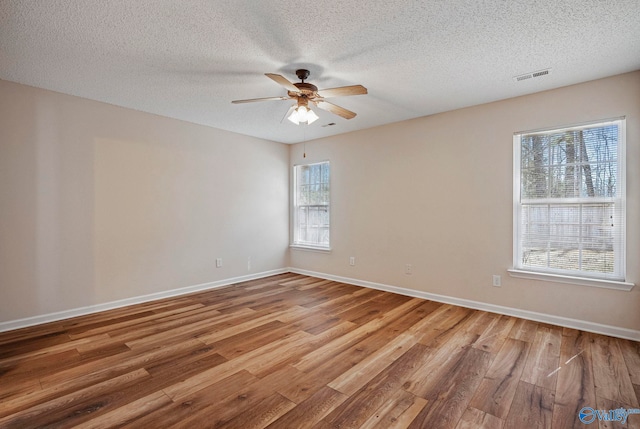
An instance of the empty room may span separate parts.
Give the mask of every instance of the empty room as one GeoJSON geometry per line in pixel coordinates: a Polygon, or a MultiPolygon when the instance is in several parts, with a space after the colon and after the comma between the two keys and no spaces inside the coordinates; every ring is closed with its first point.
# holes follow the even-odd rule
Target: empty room
{"type": "Polygon", "coordinates": [[[0,428],[379,428],[521,429],[538,428],[640,428],[640,4],[637,0],[589,1],[339,1],[105,0],[0,0],[0,428]]]}

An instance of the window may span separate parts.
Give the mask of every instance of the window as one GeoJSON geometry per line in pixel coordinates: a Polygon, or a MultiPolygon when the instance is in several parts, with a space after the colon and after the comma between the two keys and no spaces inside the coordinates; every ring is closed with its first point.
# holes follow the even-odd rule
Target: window
{"type": "Polygon", "coordinates": [[[314,248],[329,249],[330,245],[330,165],[327,161],[313,164],[298,165],[294,167],[294,220],[293,245],[314,248]]]}
{"type": "Polygon", "coordinates": [[[625,282],[625,182],[624,167],[625,123],[623,119],[568,128],[516,134],[514,140],[514,267],[517,270],[583,278],[625,282]]]}

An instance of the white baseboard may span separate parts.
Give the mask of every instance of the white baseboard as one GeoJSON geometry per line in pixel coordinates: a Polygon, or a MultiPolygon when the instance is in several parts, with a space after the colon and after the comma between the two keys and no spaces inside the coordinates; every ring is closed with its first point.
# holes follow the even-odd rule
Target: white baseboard
{"type": "Polygon", "coordinates": [[[218,288],[241,282],[263,278],[288,272],[296,273],[389,292],[469,308],[540,322],[621,338],[640,341],[640,331],[547,314],[442,295],[356,279],[289,267],[221,280],[130,298],[42,315],[4,322],[0,322],[0,332],[8,331],[94,313],[191,293],[218,288]]]}
{"type": "Polygon", "coordinates": [[[431,293],[404,288],[356,279],[322,273],[289,267],[289,272],[306,275],[379,290],[386,291],[408,296],[464,307],[536,321],[579,330],[621,338],[640,341],[640,331],[592,322],[514,308],[431,293]]]}
{"type": "Polygon", "coordinates": [[[8,331],[31,326],[52,322],[122,307],[137,304],[158,300],[170,297],[188,294],[195,292],[217,288],[237,283],[289,272],[289,268],[282,268],[248,275],[231,278],[160,292],[104,303],[93,305],[36,316],[10,321],[0,322],[0,332],[8,331]]]}

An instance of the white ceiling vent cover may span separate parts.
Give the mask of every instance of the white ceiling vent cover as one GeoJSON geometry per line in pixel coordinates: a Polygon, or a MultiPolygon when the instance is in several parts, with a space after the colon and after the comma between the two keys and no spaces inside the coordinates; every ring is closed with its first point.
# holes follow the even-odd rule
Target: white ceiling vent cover
{"type": "Polygon", "coordinates": [[[520,75],[513,77],[514,81],[519,82],[521,81],[544,76],[551,74],[551,68],[547,68],[549,69],[545,69],[520,75]]]}

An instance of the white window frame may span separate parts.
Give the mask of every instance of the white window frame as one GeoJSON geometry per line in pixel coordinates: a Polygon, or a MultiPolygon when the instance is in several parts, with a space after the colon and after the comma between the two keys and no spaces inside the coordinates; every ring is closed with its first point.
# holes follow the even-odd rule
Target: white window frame
{"type": "Polygon", "coordinates": [[[290,247],[295,249],[316,251],[323,252],[331,252],[331,182],[332,180],[331,165],[329,160],[324,160],[322,161],[299,164],[295,164],[293,167],[293,177],[292,208],[293,212],[292,216],[293,220],[292,232],[291,234],[292,238],[290,247]],[[329,220],[329,241],[326,245],[306,242],[299,239],[297,235],[298,231],[298,215],[299,211],[298,192],[298,174],[299,168],[305,166],[317,165],[320,164],[327,164],[329,167],[329,179],[328,183],[329,187],[329,200],[327,205],[327,209],[329,220]]]}
{"type": "MultiPolygon", "coordinates": [[[[614,119],[597,121],[561,128],[555,128],[515,133],[513,139],[513,268],[508,270],[511,276],[532,279],[599,287],[630,291],[634,285],[625,281],[626,269],[626,223],[626,189],[625,185],[626,177],[625,169],[626,159],[626,131],[624,117],[614,119]],[[587,127],[613,125],[618,125],[618,148],[617,161],[618,175],[616,185],[617,189],[616,197],[609,199],[618,208],[614,222],[617,228],[621,228],[622,239],[614,249],[615,261],[614,278],[596,274],[591,275],[581,272],[577,273],[567,270],[559,270],[541,267],[532,268],[522,264],[521,221],[522,211],[521,190],[521,136],[539,133],[558,133],[580,129],[587,127]]],[[[574,199],[550,199],[549,203],[561,204],[566,203],[573,204],[602,202],[594,199],[572,198],[574,199]]],[[[536,200],[543,204],[545,200],[536,200]]]]}

